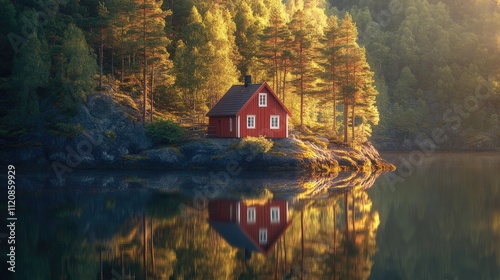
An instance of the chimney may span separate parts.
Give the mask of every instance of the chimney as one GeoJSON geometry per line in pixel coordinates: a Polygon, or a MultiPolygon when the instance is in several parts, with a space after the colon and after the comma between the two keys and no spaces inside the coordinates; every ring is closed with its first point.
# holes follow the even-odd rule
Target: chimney
{"type": "Polygon", "coordinates": [[[245,82],[244,86],[247,87],[252,84],[251,77],[251,75],[247,75],[249,74],[245,75],[245,82]]]}

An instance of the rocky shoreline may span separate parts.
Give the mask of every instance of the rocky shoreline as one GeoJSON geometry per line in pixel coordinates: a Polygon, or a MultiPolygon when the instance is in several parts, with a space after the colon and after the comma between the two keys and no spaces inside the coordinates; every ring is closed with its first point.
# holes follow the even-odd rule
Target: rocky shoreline
{"type": "Polygon", "coordinates": [[[324,149],[313,143],[296,139],[290,138],[288,139],[274,139],[272,148],[267,153],[255,151],[250,148],[235,148],[240,139],[203,139],[195,140],[176,147],[166,147],[154,149],[147,149],[138,153],[130,153],[119,156],[113,155],[105,150],[92,149],[90,140],[83,142],[74,149],[70,147],[64,152],[52,154],[49,158],[45,157],[44,151],[39,148],[26,148],[10,151],[11,155],[1,160],[6,163],[15,164],[33,169],[52,169],[57,172],[78,168],[83,169],[140,169],[163,170],[225,170],[231,172],[242,170],[283,171],[306,171],[316,173],[333,173],[343,171],[390,171],[395,169],[394,165],[384,160],[370,143],[365,143],[356,149],[331,143],[328,149],[324,149]]]}
{"type": "Polygon", "coordinates": [[[0,161],[6,164],[14,164],[32,169],[45,169],[63,172],[75,169],[148,169],[171,170],[231,170],[302,171],[329,173],[348,170],[357,171],[380,170],[384,171],[395,170],[394,166],[381,158],[376,149],[369,143],[362,144],[355,148],[332,143],[325,139],[310,141],[301,140],[296,137],[272,140],[272,148],[266,152],[255,150],[250,147],[238,147],[239,139],[221,139],[207,138],[197,139],[171,147],[154,147],[146,135],[144,127],[138,122],[138,112],[123,102],[119,102],[108,94],[97,93],[89,95],[86,103],[77,115],[68,122],[73,128],[74,135],[51,131],[41,127],[16,139],[2,139],[0,145],[3,156],[0,161]]]}

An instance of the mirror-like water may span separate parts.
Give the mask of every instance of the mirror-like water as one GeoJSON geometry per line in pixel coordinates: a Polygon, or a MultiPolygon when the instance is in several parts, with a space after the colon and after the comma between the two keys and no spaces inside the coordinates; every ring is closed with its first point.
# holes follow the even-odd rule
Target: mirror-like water
{"type": "MultiPolygon", "coordinates": [[[[164,172],[75,172],[67,175],[64,181],[58,181],[53,174],[19,171],[16,198],[16,279],[353,279],[500,279],[500,156],[484,154],[441,154],[425,158],[419,166],[399,166],[399,170],[390,174],[342,173],[332,178],[317,178],[291,173],[264,174],[244,173],[235,176],[221,172],[168,173],[164,172]]],[[[3,261],[8,251],[3,234],[0,245],[3,261]]],[[[395,163],[406,154],[387,154],[387,158],[395,163]]],[[[2,209],[6,208],[6,200],[2,197],[2,209]]],[[[3,210],[1,220],[7,220],[3,210]]]]}

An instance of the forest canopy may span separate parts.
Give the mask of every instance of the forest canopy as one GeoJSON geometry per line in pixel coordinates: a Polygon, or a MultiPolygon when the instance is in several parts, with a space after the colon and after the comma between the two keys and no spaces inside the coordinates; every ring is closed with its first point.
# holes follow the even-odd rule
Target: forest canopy
{"type": "Polygon", "coordinates": [[[346,142],[361,142],[371,138],[381,148],[412,148],[428,138],[442,148],[459,148],[496,147],[500,141],[500,2],[496,0],[386,0],[382,1],[366,0],[239,0],[231,1],[209,0],[128,0],[78,1],[70,0],[18,1],[0,0],[0,90],[2,94],[0,132],[2,136],[24,133],[33,127],[45,127],[61,122],[75,115],[88,94],[94,91],[110,91],[130,97],[141,112],[143,122],[182,117],[203,116],[233,84],[242,82],[244,75],[251,74],[254,82],[267,82],[292,112],[292,126],[346,142]]]}

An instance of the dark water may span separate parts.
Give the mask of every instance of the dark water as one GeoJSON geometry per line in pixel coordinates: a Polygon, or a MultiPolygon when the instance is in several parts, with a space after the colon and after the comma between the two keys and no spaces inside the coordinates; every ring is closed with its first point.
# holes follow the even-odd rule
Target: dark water
{"type": "MultiPolygon", "coordinates": [[[[425,158],[417,165],[401,163],[399,171],[389,174],[343,173],[336,177],[322,178],[293,173],[244,173],[236,175],[225,172],[172,173],[139,171],[117,172],[75,172],[66,174],[63,181],[58,181],[52,173],[38,173],[19,170],[16,179],[16,272],[7,274],[6,255],[9,251],[6,238],[7,230],[0,231],[2,274],[21,279],[363,279],[500,279],[500,155],[482,154],[440,154],[425,158]]],[[[396,163],[407,154],[387,154],[387,158],[396,163]]],[[[2,221],[6,220],[6,193],[2,199],[2,221]]]]}

